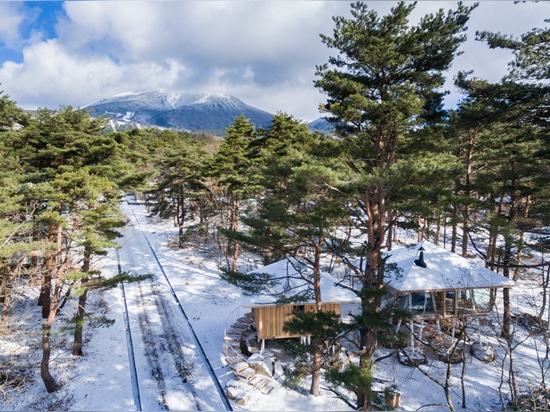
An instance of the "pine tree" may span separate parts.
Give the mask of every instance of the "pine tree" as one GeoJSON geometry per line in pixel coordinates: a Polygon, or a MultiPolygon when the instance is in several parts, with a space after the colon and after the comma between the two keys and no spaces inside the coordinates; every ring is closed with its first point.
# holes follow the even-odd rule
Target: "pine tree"
{"type": "Polygon", "coordinates": [[[104,135],[100,133],[104,125],[103,118],[92,119],[88,113],[63,106],[59,111],[40,110],[12,143],[12,149],[21,159],[21,173],[27,183],[22,194],[26,202],[36,201],[38,205],[34,218],[36,234],[51,245],[45,253],[42,266],[42,287],[39,301],[45,321],[42,330],[42,350],[41,375],[48,392],[56,391],[59,387],[49,370],[50,350],[50,333],[57,314],[62,290],[65,285],[78,286],[80,294],[75,335],[75,354],[81,353],[81,330],[86,298],[86,285],[91,273],[89,262],[93,255],[103,253],[103,248],[111,245],[112,229],[121,225],[120,219],[113,219],[116,215],[115,203],[118,198],[116,179],[122,172],[116,142],[112,135],[104,135]],[[83,250],[82,265],[79,269],[75,259],[75,250],[83,250]],[[102,210],[102,214],[94,216],[92,210],[102,210]],[[81,245],[83,249],[73,249],[81,245]]]}
{"type": "MultiPolygon", "coordinates": [[[[355,184],[357,196],[356,203],[363,210],[366,235],[366,264],[358,274],[362,285],[363,317],[379,312],[382,295],[370,291],[383,288],[383,261],[381,252],[385,238],[386,220],[391,194],[397,190],[392,181],[392,173],[398,165],[400,145],[409,133],[441,114],[437,109],[441,107],[442,95],[438,90],[444,83],[443,73],[451,64],[459,46],[464,40],[465,25],[473,8],[459,4],[458,10],[425,15],[416,26],[409,26],[408,19],[416,4],[400,2],[387,16],[380,18],[363,3],[354,3],[351,7],[352,18],[334,17],[335,26],[332,37],[321,35],[323,43],[340,53],[335,57],[330,57],[328,63],[317,67],[316,86],[328,95],[327,103],[321,109],[329,113],[347,148],[346,161],[356,174],[355,184]]],[[[361,370],[370,371],[376,343],[376,328],[365,324],[361,331],[363,349],[360,360],[361,370]]],[[[370,382],[366,387],[357,389],[357,408],[372,410],[370,382]]]]}
{"type": "Polygon", "coordinates": [[[116,184],[109,177],[97,175],[93,167],[82,167],[75,175],[71,176],[72,183],[76,183],[71,194],[76,205],[69,212],[74,221],[69,235],[75,239],[76,247],[82,248],[82,262],[80,266],[80,271],[71,273],[68,279],[75,283],[75,287],[78,297],[78,304],[74,320],[75,326],[73,348],[73,356],[83,356],[83,332],[86,310],[86,304],[90,281],[100,274],[92,265],[93,256],[102,256],[106,254],[106,249],[119,247],[114,240],[121,235],[116,229],[123,226],[125,222],[118,208],[119,196],[116,184]]]}
{"type": "MultiPolygon", "coordinates": [[[[502,268],[504,276],[517,278],[522,251],[525,247],[524,233],[548,220],[547,206],[548,198],[547,184],[549,180],[548,141],[548,100],[550,89],[547,85],[549,53],[548,42],[550,35],[549,29],[534,29],[517,39],[499,34],[483,32],[477,34],[479,40],[486,41],[491,48],[504,48],[514,52],[514,59],[509,65],[511,72],[498,83],[494,84],[475,78],[469,79],[465,73],[460,73],[455,83],[467,93],[468,99],[485,108],[485,125],[491,128],[480,145],[486,166],[477,184],[486,184],[485,197],[494,200],[495,206],[489,224],[491,236],[488,262],[493,267],[502,268]],[[499,258],[496,247],[497,237],[503,240],[499,258]],[[537,213],[530,217],[531,208],[537,213]],[[495,257],[501,261],[495,263],[495,257]]],[[[510,290],[506,288],[503,292],[503,315],[502,338],[511,339],[510,290]]]]}
{"type": "MultiPolygon", "coordinates": [[[[253,176],[250,172],[252,158],[249,149],[250,142],[254,138],[255,126],[243,115],[236,117],[232,125],[227,128],[226,136],[218,151],[212,158],[208,168],[207,174],[215,179],[217,184],[227,196],[228,225],[223,229],[235,233],[239,232],[239,224],[242,202],[250,197],[254,187],[254,181],[253,176]]],[[[229,237],[225,250],[225,255],[231,259],[231,267],[226,269],[236,272],[239,253],[239,243],[237,239],[229,237]]]]}
{"type": "MultiPolygon", "coordinates": [[[[246,244],[253,245],[260,251],[267,252],[270,259],[289,256],[298,257],[309,269],[302,274],[303,281],[312,290],[316,305],[312,313],[299,313],[286,327],[295,332],[311,336],[312,378],[310,393],[315,396],[319,396],[323,348],[325,339],[335,336],[334,316],[322,313],[321,278],[322,256],[325,251],[325,240],[333,229],[347,217],[347,212],[333,188],[342,178],[345,171],[341,162],[335,161],[339,143],[323,134],[310,132],[305,124],[284,113],[273,116],[271,128],[259,131],[254,146],[255,153],[254,166],[261,170],[260,184],[263,189],[255,214],[242,219],[250,230],[247,234],[239,237],[246,244]]],[[[290,300],[303,298],[289,296],[290,300]]]]}
{"type": "Polygon", "coordinates": [[[27,123],[25,113],[6,95],[1,95],[0,100],[0,234],[0,294],[2,306],[2,311],[0,315],[0,328],[5,326],[12,301],[12,287],[26,259],[27,259],[45,245],[33,242],[32,235],[33,224],[32,219],[33,212],[36,207],[36,202],[25,203],[20,191],[24,183],[19,168],[19,159],[10,147],[12,141],[17,138],[18,128],[27,123]]]}
{"type": "Polygon", "coordinates": [[[204,143],[190,136],[179,133],[165,131],[162,138],[172,141],[170,145],[162,149],[161,153],[156,155],[152,161],[157,172],[156,181],[156,187],[148,192],[157,201],[152,207],[152,213],[164,218],[174,218],[174,224],[178,227],[178,247],[183,248],[185,244],[185,225],[194,209],[203,188],[203,175],[208,159],[207,153],[203,149],[204,143]]]}

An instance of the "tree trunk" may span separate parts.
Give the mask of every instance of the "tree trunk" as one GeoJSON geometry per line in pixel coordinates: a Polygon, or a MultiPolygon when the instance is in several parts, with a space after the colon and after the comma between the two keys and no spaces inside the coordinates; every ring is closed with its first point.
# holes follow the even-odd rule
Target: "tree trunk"
{"type": "MultiPolygon", "coordinates": [[[[39,263],[39,258],[38,254],[31,254],[30,267],[30,274],[29,285],[32,289],[37,285],[38,277],[39,272],[40,274],[39,263]]],[[[37,225],[34,225],[33,229],[32,236],[33,241],[37,241],[39,238],[37,225]]]]}
{"type": "Polygon", "coordinates": [[[462,363],[462,365],[460,377],[461,384],[462,402],[461,407],[464,409],[468,408],[467,407],[466,396],[467,394],[465,385],[466,367],[467,363],[465,359],[462,363]]]}
{"type": "Polygon", "coordinates": [[[391,251],[393,246],[393,242],[395,237],[397,222],[396,223],[397,211],[392,209],[389,213],[389,223],[387,231],[387,241],[386,243],[388,252],[389,251],[391,251]]]}
{"type": "MultiPolygon", "coordinates": [[[[511,313],[510,288],[503,288],[503,316],[501,337],[508,341],[511,339],[511,313]]],[[[510,269],[509,267],[511,255],[511,246],[507,240],[506,242],[504,254],[504,263],[503,274],[506,278],[510,278],[510,269]]]]}
{"type": "MultiPolygon", "coordinates": [[[[236,233],[239,227],[239,203],[237,199],[232,199],[231,216],[231,230],[236,233]]],[[[232,245],[232,270],[234,273],[237,269],[237,265],[239,252],[239,242],[236,240],[231,241],[232,245]]]]}
{"type": "MultiPolygon", "coordinates": [[[[84,289],[83,293],[79,297],[78,305],[75,320],[75,326],[73,348],[72,354],[75,356],[83,356],[83,333],[84,319],[87,297],[87,288],[86,284],[88,281],[88,277],[84,277],[80,280],[84,289]]],[[[85,248],[82,266],[82,273],[88,273],[90,269],[91,256],[91,252],[89,248],[85,248]]]]}
{"type": "Polygon", "coordinates": [[[451,386],[450,382],[451,380],[452,362],[448,361],[447,367],[445,383],[443,387],[444,392],[448,407],[449,407],[450,411],[455,411],[454,405],[452,401],[451,394],[451,386]]]}
{"type": "MultiPolygon", "coordinates": [[[[371,328],[364,328],[361,332],[361,341],[363,348],[360,354],[359,368],[363,370],[372,370],[373,366],[373,361],[372,361],[376,347],[376,338],[375,331],[371,328]]],[[[368,386],[356,391],[357,399],[357,409],[368,411],[373,410],[372,395],[372,382],[368,382],[368,386]]],[[[371,374],[369,373],[365,375],[371,374]]]]}
{"type": "MultiPolygon", "coordinates": [[[[497,240],[499,231],[497,226],[492,222],[491,226],[488,250],[490,264],[489,269],[494,271],[495,267],[495,263],[497,251],[497,240]]],[[[497,217],[501,216],[503,207],[504,194],[501,194],[497,209],[496,210],[496,215],[497,217]]]]}
{"type": "Polygon", "coordinates": [[[508,341],[509,361],[508,382],[510,390],[510,394],[512,407],[512,410],[518,410],[518,389],[515,372],[514,357],[514,348],[512,343],[509,339],[508,341]]]}
{"type": "MultiPolygon", "coordinates": [[[[522,264],[523,252],[522,254],[523,249],[519,246],[518,249],[516,259],[516,263],[517,265],[514,270],[513,280],[516,281],[519,279],[520,273],[520,265],[522,264]]],[[[523,218],[527,219],[529,216],[529,209],[531,202],[530,196],[527,196],[525,200],[525,206],[522,215],[523,218]]],[[[523,245],[525,233],[522,229],[520,233],[519,245],[523,245]]]]}
{"type": "Polygon", "coordinates": [[[436,230],[434,240],[434,244],[438,246],[439,246],[440,242],[441,230],[441,215],[440,213],[437,217],[436,230]]]}
{"type": "Polygon", "coordinates": [[[368,398],[364,393],[357,391],[355,393],[357,401],[357,409],[360,410],[370,410],[372,409],[372,405],[370,405],[370,402],[365,403],[368,398]]]}
{"type": "MultiPolygon", "coordinates": [[[[472,163],[474,144],[476,139],[476,135],[469,134],[468,139],[468,144],[466,152],[465,161],[466,174],[465,177],[465,185],[464,195],[470,199],[472,195],[471,185],[472,186],[471,180],[472,178],[472,163]]],[[[463,209],[463,219],[462,254],[463,257],[467,257],[468,248],[469,226],[469,222],[471,210],[469,204],[466,204],[463,209]]]]}
{"type": "MultiPolygon", "coordinates": [[[[321,236],[314,247],[314,251],[313,286],[315,299],[316,303],[315,308],[316,313],[322,310],[321,281],[321,260],[323,240],[321,236]]],[[[323,343],[322,340],[314,343],[316,345],[314,355],[313,353],[312,378],[310,390],[310,394],[314,396],[319,396],[320,394],[321,375],[322,357],[323,343]]]]}
{"type": "Polygon", "coordinates": [[[511,337],[511,321],[510,298],[510,292],[509,288],[503,288],[503,317],[501,337],[506,340],[509,340],[511,337]]]}
{"type": "Polygon", "coordinates": [[[59,283],[59,276],[57,273],[54,277],[56,285],[49,309],[49,314],[46,321],[42,324],[42,351],[43,351],[40,370],[42,379],[48,393],[56,392],[60,387],[51,374],[49,368],[49,364],[51,352],[50,338],[51,328],[55,320],[57,312],[57,306],[60,286],[59,283]]]}
{"type": "MultiPolygon", "coordinates": [[[[503,324],[501,336],[504,340],[505,338],[508,342],[511,338],[511,314],[510,289],[504,287],[503,292],[503,324]]],[[[504,234],[504,239],[503,274],[506,278],[510,278],[510,266],[512,258],[512,254],[513,240],[510,235],[504,234]]],[[[510,201],[508,219],[508,225],[511,225],[515,220],[517,214],[516,203],[514,193],[510,197],[510,201]]]]}
{"type": "MultiPolygon", "coordinates": [[[[385,194],[376,187],[367,190],[365,203],[367,218],[367,232],[369,241],[366,246],[366,265],[362,274],[362,283],[363,291],[361,299],[362,303],[362,314],[368,317],[381,310],[382,296],[371,297],[369,291],[382,288],[384,284],[384,273],[380,270],[381,250],[384,239],[385,217],[385,194]]],[[[372,326],[364,325],[360,330],[360,336],[362,349],[360,355],[360,368],[369,371],[364,375],[370,375],[373,365],[372,361],[377,344],[376,331],[372,326]]],[[[372,410],[373,405],[371,396],[372,390],[372,382],[368,382],[366,387],[356,391],[357,399],[357,408],[363,410],[372,410]]]]}
{"type": "Polygon", "coordinates": [[[2,290],[3,298],[3,302],[2,311],[0,317],[0,323],[4,328],[6,325],[6,323],[8,312],[10,305],[12,286],[14,278],[14,273],[11,268],[10,265],[6,265],[5,268],[6,271],[5,276],[5,284],[2,290]]]}
{"type": "Polygon", "coordinates": [[[38,298],[38,306],[42,306],[42,319],[47,319],[50,312],[50,308],[52,291],[52,278],[51,273],[54,259],[53,256],[49,256],[44,260],[42,280],[42,284],[40,287],[40,294],[38,298]]]}
{"type": "Polygon", "coordinates": [[[456,253],[457,233],[457,219],[456,206],[453,207],[451,226],[451,250],[449,250],[453,253],[456,253]]]}
{"type": "Polygon", "coordinates": [[[185,247],[184,236],[184,226],[186,217],[185,214],[185,204],[184,191],[180,184],[180,192],[179,197],[177,200],[177,205],[176,212],[178,231],[178,248],[182,249],[185,247]]]}
{"type": "Polygon", "coordinates": [[[321,368],[321,363],[322,355],[321,350],[324,348],[321,342],[317,347],[313,355],[313,362],[312,366],[313,368],[311,385],[310,390],[310,394],[314,396],[320,396],[321,368]]]}
{"type": "MultiPolygon", "coordinates": [[[[379,271],[379,267],[381,258],[381,251],[384,239],[385,219],[385,202],[384,195],[376,189],[370,191],[366,201],[367,208],[366,212],[368,217],[367,227],[368,241],[366,252],[366,258],[367,264],[363,276],[362,283],[365,288],[382,288],[384,285],[383,271],[379,271]]],[[[379,311],[381,307],[381,297],[374,302],[375,305],[374,310],[379,311]]]]}
{"type": "Polygon", "coordinates": [[[465,205],[463,211],[463,216],[462,239],[462,247],[461,251],[462,253],[462,257],[467,257],[468,255],[468,248],[469,226],[469,221],[470,209],[469,205],[465,205]]]}
{"type": "MultiPolygon", "coordinates": [[[[49,287],[51,290],[51,282],[53,281],[55,285],[53,294],[48,293],[48,300],[49,304],[46,308],[44,302],[42,308],[42,313],[46,309],[48,313],[47,319],[42,326],[42,349],[43,353],[41,363],[41,376],[46,388],[49,393],[54,392],[60,388],[51,374],[49,368],[49,362],[51,353],[50,338],[51,329],[56,317],[58,301],[61,287],[60,277],[63,269],[61,263],[62,239],[62,229],[61,225],[55,225],[57,249],[55,255],[52,255],[52,265],[48,267],[50,275],[49,287]],[[53,268],[53,262],[57,262],[57,268],[53,268]]],[[[53,231],[50,226],[50,233],[53,231]]]]}
{"type": "Polygon", "coordinates": [[[51,322],[49,321],[44,322],[42,328],[42,346],[43,354],[41,362],[41,376],[44,384],[48,393],[56,392],[60,387],[55,380],[51,374],[49,368],[49,363],[51,350],[50,345],[50,336],[52,320],[51,322]]]}
{"type": "MultiPolygon", "coordinates": [[[[44,261],[42,267],[43,278],[39,297],[37,305],[42,307],[42,318],[47,319],[49,315],[51,303],[51,292],[52,272],[54,271],[55,257],[58,252],[49,252],[44,261]]],[[[58,237],[58,225],[54,223],[51,223],[49,228],[48,239],[51,242],[55,242],[58,237]]],[[[61,248],[60,242],[58,248],[61,248]]]]}
{"type": "MultiPolygon", "coordinates": [[[[550,285],[550,267],[549,265],[546,271],[546,276],[545,273],[544,265],[541,270],[541,275],[542,292],[541,290],[542,300],[541,307],[538,314],[538,318],[540,323],[542,324],[542,320],[544,313],[546,309],[548,297],[548,288],[550,285]]],[[[544,264],[544,257],[541,263],[544,264]]],[[[550,315],[550,309],[549,311],[549,317],[550,315]]]]}
{"type": "Polygon", "coordinates": [[[76,314],[75,319],[75,323],[74,338],[72,354],[75,356],[83,356],[83,349],[82,351],[83,343],[83,330],[85,310],[86,303],[87,297],[87,290],[86,289],[79,297],[78,305],[76,314]]]}

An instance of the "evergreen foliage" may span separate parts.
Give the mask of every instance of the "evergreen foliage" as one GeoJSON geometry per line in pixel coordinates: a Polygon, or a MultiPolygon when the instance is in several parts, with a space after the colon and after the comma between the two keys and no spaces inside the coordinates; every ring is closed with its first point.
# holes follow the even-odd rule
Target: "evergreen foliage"
{"type": "MultiPolygon", "coordinates": [[[[461,72],[455,82],[465,95],[455,111],[447,112],[442,109],[444,76],[465,38],[465,25],[476,5],[426,15],[414,26],[408,21],[417,4],[400,2],[384,17],[359,2],[351,5],[351,17],[335,17],[333,35],[321,35],[321,41],[337,54],[317,68],[315,86],[328,96],[321,109],[335,126],[335,135],[311,132],[306,125],[285,112],[274,115],[269,127],[257,129],[244,115],[237,116],[222,140],[181,131],[148,129],[108,132],[104,118],[91,118],[87,112],[63,106],[57,111],[42,109],[33,114],[24,113],[8,96],[0,94],[0,267],[1,324],[6,326],[15,283],[36,282],[42,286],[39,301],[43,315],[41,376],[48,392],[60,388],[50,371],[50,331],[60,308],[68,299],[75,299],[73,354],[83,355],[82,329],[86,324],[86,298],[89,290],[148,278],[152,275],[130,277],[125,273],[105,280],[92,261],[117,246],[116,240],[125,220],[118,207],[123,192],[147,196],[150,214],[173,220],[178,229],[178,248],[185,248],[191,236],[199,233],[205,246],[211,246],[213,236],[226,262],[221,277],[252,294],[274,283],[268,275],[241,273],[242,248],[253,252],[267,263],[295,256],[309,269],[300,272],[303,282],[310,285],[316,305],[313,312],[296,311],[284,327],[289,333],[312,337],[300,359],[300,370],[312,374],[311,394],[319,395],[321,370],[330,383],[342,385],[356,395],[357,409],[374,408],[372,387],[377,345],[396,342],[394,319],[405,319],[409,315],[383,303],[388,294],[383,275],[394,268],[386,264],[383,251],[391,248],[396,227],[416,229],[420,238],[448,239],[439,232],[451,225],[451,251],[461,246],[464,257],[473,246],[489,267],[517,280],[522,274],[522,256],[528,249],[548,250],[550,180],[548,30],[536,28],[518,38],[486,32],[476,34],[491,47],[513,51],[509,75],[494,84],[461,72]],[[348,325],[341,324],[334,313],[322,311],[320,283],[323,256],[339,257],[350,269],[363,311],[348,325]],[[360,363],[338,364],[329,352],[344,337],[355,344],[360,363]]],[[[502,337],[511,339],[509,290],[505,289],[502,337]]],[[[303,302],[306,297],[296,294],[278,303],[303,302]]],[[[544,269],[548,264],[543,262],[531,266],[544,269]]]]}
{"type": "MultiPolygon", "coordinates": [[[[391,210],[393,198],[397,192],[406,190],[402,177],[409,175],[400,171],[414,170],[419,173],[423,170],[408,160],[412,155],[423,161],[435,155],[419,150],[411,151],[409,143],[419,128],[425,127],[441,118],[441,104],[444,93],[439,90],[444,82],[443,72],[449,67],[465,37],[465,25],[473,8],[459,3],[457,10],[442,11],[424,16],[416,26],[409,25],[409,17],[417,4],[400,2],[388,15],[380,17],[364,3],[357,2],[351,5],[351,18],[334,17],[335,26],[332,37],[321,34],[321,39],[328,47],[337,51],[337,55],[329,58],[329,63],[317,67],[318,80],[314,84],[329,97],[321,109],[330,114],[329,120],[336,123],[336,129],[342,137],[345,150],[343,158],[355,176],[350,185],[354,208],[359,213],[357,220],[362,223],[367,239],[365,250],[366,265],[363,269],[355,271],[362,285],[363,315],[366,319],[381,310],[381,298],[370,294],[369,290],[384,287],[382,250],[386,238],[387,212],[391,210]],[[402,147],[410,150],[402,157],[402,147]]],[[[380,330],[375,326],[360,328],[362,344],[361,368],[370,369],[380,330]]],[[[372,405],[369,388],[365,388],[357,396],[358,408],[370,410],[372,405]]],[[[416,189],[420,186],[414,183],[410,186],[416,189]]]]}
{"type": "MultiPolygon", "coordinates": [[[[221,233],[227,234],[229,232],[238,233],[242,205],[244,201],[248,200],[254,192],[255,186],[255,175],[250,173],[252,161],[249,148],[255,133],[255,126],[242,115],[236,117],[232,125],[227,128],[227,136],[210,162],[207,173],[209,177],[213,178],[217,187],[224,193],[224,200],[221,205],[219,212],[222,217],[222,221],[219,228],[221,233]]],[[[228,260],[227,269],[233,272],[237,271],[237,264],[239,253],[239,241],[234,237],[228,236],[226,245],[220,246],[228,260]]]]}
{"type": "MultiPolygon", "coordinates": [[[[475,161],[482,169],[473,183],[481,199],[487,199],[489,212],[484,223],[490,234],[486,259],[491,268],[501,268],[505,277],[519,278],[523,251],[526,247],[525,234],[533,231],[548,219],[547,194],[549,162],[548,153],[548,106],[550,90],[547,84],[548,72],[546,65],[548,61],[548,30],[534,29],[517,39],[489,32],[478,32],[478,40],[486,41],[491,48],[502,48],[512,50],[515,59],[509,64],[510,74],[495,85],[477,78],[468,78],[468,73],[461,73],[455,83],[463,89],[468,98],[467,110],[460,111],[458,116],[477,122],[478,128],[483,118],[483,131],[478,144],[483,150],[477,151],[475,161]],[[472,106],[476,109],[472,117],[472,106]]],[[[503,290],[504,305],[502,338],[511,339],[511,315],[509,290],[503,290]]]]}

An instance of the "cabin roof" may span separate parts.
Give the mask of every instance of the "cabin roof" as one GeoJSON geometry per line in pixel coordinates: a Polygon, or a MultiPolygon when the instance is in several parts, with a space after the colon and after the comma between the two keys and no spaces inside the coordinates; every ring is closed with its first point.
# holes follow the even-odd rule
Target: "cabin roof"
{"type": "Polygon", "coordinates": [[[436,291],[463,289],[506,288],[515,286],[516,282],[477,264],[471,259],[465,258],[424,240],[414,245],[387,252],[387,264],[395,264],[400,269],[396,272],[387,266],[385,280],[389,287],[401,292],[436,291]],[[415,262],[418,258],[422,247],[423,257],[426,267],[419,266],[415,262]]]}
{"type": "MultiPolygon", "coordinates": [[[[284,259],[248,272],[248,274],[267,274],[274,282],[274,286],[269,288],[254,300],[254,304],[273,304],[282,299],[292,299],[295,295],[304,298],[302,303],[315,303],[313,287],[306,279],[312,279],[312,269],[302,261],[296,258],[289,257],[284,259]]],[[[326,272],[321,272],[321,300],[326,303],[331,302],[350,302],[359,301],[357,295],[350,290],[337,285],[338,280],[326,272]]]]}

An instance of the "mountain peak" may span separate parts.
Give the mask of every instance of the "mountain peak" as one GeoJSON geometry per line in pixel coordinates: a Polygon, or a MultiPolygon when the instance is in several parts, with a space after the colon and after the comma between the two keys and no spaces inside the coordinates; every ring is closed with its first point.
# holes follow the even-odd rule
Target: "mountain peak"
{"type": "Polygon", "coordinates": [[[188,94],[158,90],[138,90],[120,93],[108,98],[102,99],[84,107],[92,110],[95,116],[102,115],[122,123],[129,122],[146,125],[194,131],[206,131],[224,134],[226,128],[230,126],[238,115],[243,115],[248,118],[258,127],[267,127],[274,115],[246,104],[234,96],[216,93],[188,94]]]}

